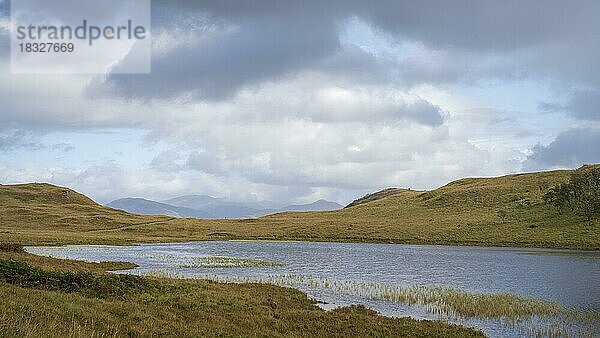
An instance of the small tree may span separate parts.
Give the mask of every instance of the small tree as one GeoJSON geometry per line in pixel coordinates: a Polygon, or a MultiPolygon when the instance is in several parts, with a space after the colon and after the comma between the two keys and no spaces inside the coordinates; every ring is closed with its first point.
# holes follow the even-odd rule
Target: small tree
{"type": "Polygon", "coordinates": [[[583,167],[573,173],[568,183],[564,183],[551,189],[544,196],[546,203],[554,205],[560,212],[564,207],[573,212],[578,212],[584,215],[590,223],[594,215],[600,212],[600,168],[596,167],[589,168],[583,167]]]}
{"type": "Polygon", "coordinates": [[[574,211],[573,203],[573,199],[574,193],[572,185],[570,183],[566,183],[550,189],[544,196],[544,199],[546,203],[554,206],[560,213],[564,208],[568,208],[570,211],[574,211]]]}
{"type": "Polygon", "coordinates": [[[574,173],[571,179],[571,185],[573,186],[573,190],[571,198],[572,202],[572,207],[584,214],[588,221],[592,220],[593,215],[600,211],[600,168],[593,168],[589,169],[585,169],[574,173]]]}

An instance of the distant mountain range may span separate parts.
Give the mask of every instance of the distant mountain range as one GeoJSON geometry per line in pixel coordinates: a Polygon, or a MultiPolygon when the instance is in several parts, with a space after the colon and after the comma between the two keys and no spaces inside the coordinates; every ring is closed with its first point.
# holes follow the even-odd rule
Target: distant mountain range
{"type": "Polygon", "coordinates": [[[224,219],[253,218],[286,211],[323,211],[340,209],[344,206],[334,202],[323,200],[322,199],[309,204],[305,204],[291,205],[280,208],[269,207],[274,203],[266,202],[262,202],[249,204],[227,201],[223,199],[204,195],[186,195],[159,202],[140,198],[126,198],[118,199],[107,204],[108,207],[123,210],[131,213],[145,215],[165,215],[169,216],[211,219],[224,219]]]}
{"type": "Polygon", "coordinates": [[[110,202],[107,206],[112,208],[126,211],[131,213],[143,215],[164,215],[178,217],[207,218],[215,218],[212,214],[201,210],[197,210],[189,208],[175,206],[141,198],[123,198],[110,202]]]}

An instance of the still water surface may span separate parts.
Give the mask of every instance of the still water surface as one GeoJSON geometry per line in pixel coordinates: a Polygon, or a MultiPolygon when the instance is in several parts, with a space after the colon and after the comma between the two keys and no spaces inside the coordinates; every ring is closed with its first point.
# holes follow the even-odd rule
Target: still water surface
{"type": "MultiPolygon", "coordinates": [[[[387,244],[308,242],[230,241],[203,242],[152,244],[126,247],[106,246],[28,247],[27,252],[55,257],[91,261],[127,261],[140,266],[120,273],[144,274],[159,271],[183,277],[240,280],[259,280],[266,281],[273,277],[290,274],[316,277],[329,280],[409,286],[418,285],[451,287],[473,292],[496,293],[508,293],[556,302],[573,309],[600,310],[600,252],[560,250],[387,244]],[[218,256],[259,259],[283,264],[282,266],[235,268],[181,268],[182,264],[194,257],[218,256]]],[[[361,303],[389,316],[410,316],[418,318],[441,318],[480,328],[488,335],[494,337],[523,336],[529,327],[486,320],[447,318],[441,315],[428,312],[423,306],[399,304],[387,301],[369,299],[365,294],[342,293],[314,285],[295,285],[310,297],[326,303],[322,307],[329,308],[342,305],[361,303]]]]}

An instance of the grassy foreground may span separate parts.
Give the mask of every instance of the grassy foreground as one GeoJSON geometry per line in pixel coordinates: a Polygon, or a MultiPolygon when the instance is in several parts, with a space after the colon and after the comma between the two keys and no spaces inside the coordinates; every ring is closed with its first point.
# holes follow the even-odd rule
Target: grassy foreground
{"type": "Polygon", "coordinates": [[[544,203],[543,196],[551,187],[568,180],[571,170],[512,175],[494,178],[469,178],[455,181],[433,191],[417,191],[402,189],[388,189],[361,200],[342,210],[326,212],[287,212],[256,219],[236,220],[213,220],[181,219],[163,216],[140,216],[104,207],[69,189],[44,184],[0,185],[0,236],[2,240],[29,244],[130,244],[144,242],[165,242],[203,240],[252,239],[375,242],[392,243],[441,244],[592,249],[600,249],[600,221],[587,222],[583,216],[567,212],[560,213],[554,208],[544,203]]]}
{"type": "Polygon", "coordinates": [[[229,284],[198,280],[182,280],[112,275],[104,271],[129,267],[127,263],[88,263],[35,256],[10,250],[14,252],[0,252],[0,319],[0,337],[41,337],[168,336],[186,337],[209,336],[267,336],[304,337],[395,336],[418,337],[483,337],[479,331],[437,321],[420,321],[407,318],[386,318],[360,306],[347,307],[328,312],[317,307],[301,292],[293,289],[261,284],[229,284]]]}

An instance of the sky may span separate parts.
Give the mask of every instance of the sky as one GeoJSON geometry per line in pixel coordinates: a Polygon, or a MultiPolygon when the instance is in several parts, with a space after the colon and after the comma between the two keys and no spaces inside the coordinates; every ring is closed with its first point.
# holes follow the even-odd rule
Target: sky
{"type": "Polygon", "coordinates": [[[72,188],[103,204],[120,197],[141,197],[158,200],[189,194],[204,194],[239,201],[276,201],[282,203],[308,203],[321,198],[343,203],[388,186],[430,190],[462,177],[500,175],[519,172],[571,168],[600,160],[600,1],[394,1],[273,1],[152,1],[152,70],[150,74],[42,75],[10,74],[10,13],[8,0],[0,0],[0,184],[47,182],[72,188]]]}

